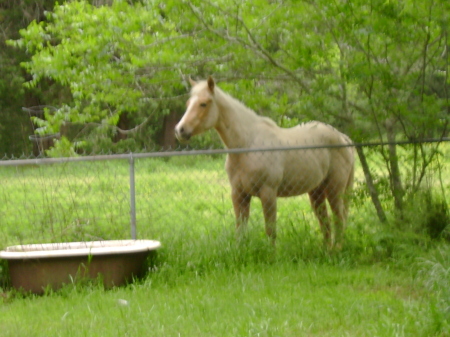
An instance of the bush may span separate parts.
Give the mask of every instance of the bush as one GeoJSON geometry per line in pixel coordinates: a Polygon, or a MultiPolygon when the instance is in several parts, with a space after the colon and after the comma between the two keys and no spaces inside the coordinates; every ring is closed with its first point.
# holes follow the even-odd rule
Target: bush
{"type": "Polygon", "coordinates": [[[430,193],[425,195],[425,203],[427,210],[423,223],[425,229],[432,239],[440,238],[446,228],[450,223],[450,216],[449,209],[447,203],[442,198],[435,197],[430,193]]]}
{"type": "MultiPolygon", "coordinates": [[[[429,235],[431,239],[437,239],[441,237],[444,231],[450,222],[450,215],[448,206],[444,198],[435,194],[431,189],[426,189],[418,193],[418,200],[422,207],[422,214],[419,214],[421,219],[420,224],[421,228],[425,233],[429,235]]],[[[418,207],[413,209],[416,210],[421,208],[418,207]]]]}

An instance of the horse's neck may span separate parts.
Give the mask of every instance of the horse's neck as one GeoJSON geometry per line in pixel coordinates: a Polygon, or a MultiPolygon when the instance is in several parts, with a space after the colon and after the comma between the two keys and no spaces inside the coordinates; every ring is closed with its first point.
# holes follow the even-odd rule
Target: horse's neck
{"type": "Polygon", "coordinates": [[[255,136],[255,129],[261,117],[252,111],[240,102],[221,91],[216,92],[216,101],[220,112],[220,116],[217,124],[216,129],[224,144],[228,148],[244,148],[250,146],[255,136]]]}

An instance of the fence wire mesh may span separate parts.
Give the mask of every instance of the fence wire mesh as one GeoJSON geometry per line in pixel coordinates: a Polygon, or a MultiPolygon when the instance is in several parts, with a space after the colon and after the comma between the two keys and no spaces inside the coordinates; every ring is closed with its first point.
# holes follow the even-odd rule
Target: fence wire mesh
{"type": "MultiPolygon", "coordinates": [[[[177,230],[190,231],[194,229],[207,233],[211,228],[223,227],[229,229],[234,227],[235,221],[229,178],[224,168],[225,155],[233,150],[205,150],[205,151],[162,152],[67,158],[51,158],[3,159],[0,163],[0,215],[1,219],[0,242],[2,246],[40,242],[83,241],[129,239],[134,233],[130,227],[135,220],[138,239],[160,239],[161,235],[177,230]],[[130,189],[133,181],[135,188],[130,189]]],[[[299,197],[278,199],[277,215],[279,227],[310,226],[313,231],[320,231],[307,195],[299,197]]],[[[450,188],[447,162],[450,152],[447,142],[438,147],[439,155],[428,163],[424,184],[432,185],[447,201],[450,188]]],[[[356,155],[354,194],[350,209],[350,226],[364,212],[370,217],[377,217],[366,184],[365,175],[356,155]]],[[[383,206],[390,207],[389,178],[386,172],[384,154],[374,147],[362,147],[366,155],[372,176],[383,206]]],[[[436,142],[418,149],[419,153],[412,151],[398,154],[403,158],[400,169],[403,175],[417,180],[421,172],[422,164],[419,159],[436,148],[436,142]]],[[[260,200],[251,202],[250,222],[259,225],[263,231],[264,216],[260,200]]],[[[275,151],[253,151],[253,162],[264,161],[268,154],[275,151]]],[[[319,149],[312,147],[294,150],[308,158],[319,149]]],[[[299,172],[300,182],[308,184],[312,173],[299,172]]],[[[245,155],[249,152],[243,148],[234,151],[245,155]]],[[[280,162],[276,161],[266,165],[278,166],[280,162]]],[[[277,153],[294,149],[276,149],[277,153]]],[[[243,170],[237,166],[236,170],[243,170]]]]}

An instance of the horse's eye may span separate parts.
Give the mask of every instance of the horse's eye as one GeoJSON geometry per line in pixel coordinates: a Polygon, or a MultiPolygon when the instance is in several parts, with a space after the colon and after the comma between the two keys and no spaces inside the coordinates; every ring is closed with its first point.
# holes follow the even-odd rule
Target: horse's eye
{"type": "Polygon", "coordinates": [[[208,105],[205,103],[201,103],[200,105],[201,107],[205,107],[208,105]]]}

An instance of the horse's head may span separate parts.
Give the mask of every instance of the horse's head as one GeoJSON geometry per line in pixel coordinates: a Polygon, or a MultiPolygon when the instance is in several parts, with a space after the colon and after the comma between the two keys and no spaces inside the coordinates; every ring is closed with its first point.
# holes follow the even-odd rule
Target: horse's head
{"type": "Polygon", "coordinates": [[[213,79],[210,76],[207,81],[196,82],[190,79],[190,82],[192,86],[190,97],[186,104],[187,105],[187,109],[179,123],[175,127],[175,135],[179,141],[188,141],[193,136],[201,133],[215,126],[217,122],[219,114],[218,108],[214,99],[215,91],[215,84],[213,79]]]}

